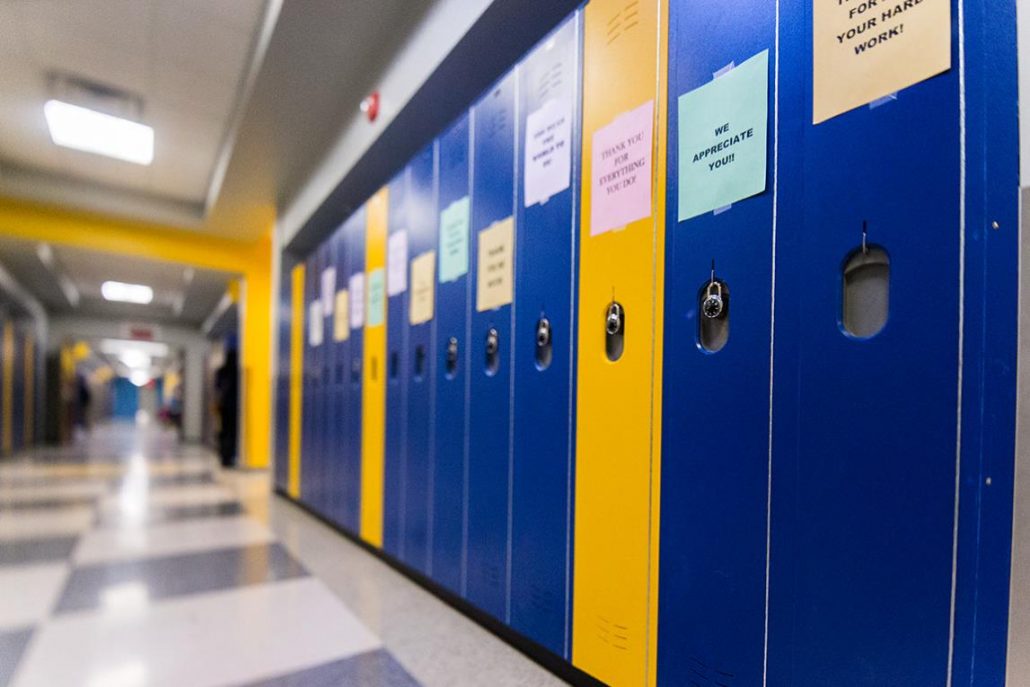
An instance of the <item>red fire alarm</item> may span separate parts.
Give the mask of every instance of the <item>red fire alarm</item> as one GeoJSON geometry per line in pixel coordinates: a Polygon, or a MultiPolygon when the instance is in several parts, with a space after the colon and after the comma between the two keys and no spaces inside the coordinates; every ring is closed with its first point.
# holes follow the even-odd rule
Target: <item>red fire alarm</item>
{"type": "Polygon", "coordinates": [[[360,107],[361,111],[366,114],[367,117],[370,122],[374,122],[378,116],[380,99],[378,91],[375,91],[362,100],[360,107]]]}

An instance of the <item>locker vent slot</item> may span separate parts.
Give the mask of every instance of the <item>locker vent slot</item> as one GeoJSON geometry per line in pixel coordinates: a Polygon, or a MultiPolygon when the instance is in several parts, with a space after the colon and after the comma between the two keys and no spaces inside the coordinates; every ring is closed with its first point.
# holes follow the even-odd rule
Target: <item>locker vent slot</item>
{"type": "Polygon", "coordinates": [[[730,290],[727,284],[720,280],[714,280],[719,289],[713,289],[713,280],[708,280],[700,289],[698,293],[698,341],[701,348],[708,353],[715,353],[723,349],[728,341],[730,330],[730,290]],[[718,295],[722,302],[720,313],[715,317],[710,316],[711,311],[706,312],[705,301],[714,295],[718,295]]]}
{"type": "Polygon", "coordinates": [[[627,651],[630,647],[630,632],[628,626],[614,622],[603,616],[598,615],[596,624],[600,641],[619,651],[627,651]]]}
{"type": "Polygon", "coordinates": [[[868,246],[854,251],[845,262],[842,269],[842,294],[840,323],[844,331],[851,336],[858,338],[869,338],[880,332],[887,322],[889,310],[890,261],[887,252],[880,247],[868,246]]]}

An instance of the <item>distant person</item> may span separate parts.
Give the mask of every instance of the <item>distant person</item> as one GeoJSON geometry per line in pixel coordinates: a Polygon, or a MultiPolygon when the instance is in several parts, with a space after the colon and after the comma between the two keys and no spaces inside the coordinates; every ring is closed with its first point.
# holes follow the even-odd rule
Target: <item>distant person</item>
{"type": "Polygon", "coordinates": [[[220,428],[218,437],[219,453],[223,467],[233,467],[235,463],[237,439],[238,407],[239,384],[238,357],[236,350],[231,350],[226,353],[224,364],[215,372],[215,394],[217,407],[220,418],[220,428]]]}
{"type": "Polygon", "coordinates": [[[84,375],[78,374],[76,378],[79,418],[79,425],[87,432],[90,428],[90,410],[92,395],[87,381],[84,375]]]}

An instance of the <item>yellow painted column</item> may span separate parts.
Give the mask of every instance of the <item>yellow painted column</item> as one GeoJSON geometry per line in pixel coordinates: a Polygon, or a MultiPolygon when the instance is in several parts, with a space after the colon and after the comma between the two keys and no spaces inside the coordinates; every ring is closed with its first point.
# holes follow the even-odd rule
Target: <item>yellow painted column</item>
{"type": "Polygon", "coordinates": [[[24,429],[23,434],[25,447],[29,448],[34,444],[35,376],[35,340],[31,334],[26,334],[25,338],[24,353],[24,411],[23,415],[24,421],[24,429]]]}
{"type": "Polygon", "coordinates": [[[291,300],[290,367],[289,404],[288,482],[287,491],[292,498],[299,499],[301,494],[301,446],[302,436],[304,340],[305,312],[304,302],[305,280],[305,265],[301,263],[292,269],[291,300]]]}
{"type": "MultiPolygon", "coordinates": [[[[664,0],[591,0],[584,9],[583,154],[579,312],[572,663],[613,687],[655,683],[660,422],[660,384],[664,242],[666,25],[664,0]],[[633,147],[625,123],[646,110],[651,102],[651,177],[635,178],[634,183],[651,183],[650,214],[644,210],[622,227],[607,227],[593,219],[594,136],[614,151],[613,139],[633,147]],[[606,314],[614,301],[625,314],[622,355],[612,360],[606,350],[606,314]]],[[[645,132],[646,124],[636,123],[631,133],[645,132]]],[[[599,150],[599,160],[620,155],[606,156],[599,150]]]]}
{"type": "Polygon", "coordinates": [[[366,251],[366,311],[363,346],[362,426],[360,533],[363,540],[380,548],[383,538],[385,419],[386,300],[385,291],[385,273],[388,208],[388,189],[384,187],[367,202],[366,251]]]}
{"type": "Polygon", "coordinates": [[[3,329],[2,336],[2,363],[3,367],[2,394],[2,427],[0,427],[0,443],[3,453],[11,453],[13,446],[13,406],[14,396],[13,389],[14,357],[14,330],[13,321],[5,320],[2,325],[3,329]]]}

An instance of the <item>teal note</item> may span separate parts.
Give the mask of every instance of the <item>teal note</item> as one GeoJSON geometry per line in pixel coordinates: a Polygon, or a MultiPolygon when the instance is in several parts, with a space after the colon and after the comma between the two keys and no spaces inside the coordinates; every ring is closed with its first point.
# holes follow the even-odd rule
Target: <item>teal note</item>
{"type": "Polygon", "coordinates": [[[682,221],[718,209],[766,190],[768,103],[768,49],[702,86],[678,97],[678,220],[682,221]]]}
{"type": "Polygon", "coordinates": [[[368,276],[368,312],[366,325],[369,327],[379,326],[383,324],[385,317],[386,298],[384,269],[380,268],[370,272],[368,276]]]}
{"type": "Polygon", "coordinates": [[[470,198],[466,196],[451,203],[440,215],[439,256],[439,282],[444,283],[452,281],[468,273],[468,250],[470,219],[470,198]]]}

